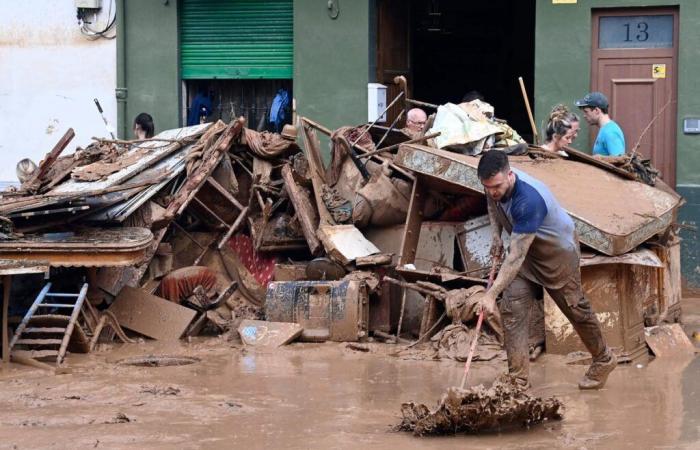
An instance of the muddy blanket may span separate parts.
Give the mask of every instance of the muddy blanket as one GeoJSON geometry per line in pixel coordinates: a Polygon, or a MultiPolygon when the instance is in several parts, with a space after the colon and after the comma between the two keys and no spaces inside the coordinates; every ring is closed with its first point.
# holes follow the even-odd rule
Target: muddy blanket
{"type": "Polygon", "coordinates": [[[530,396],[511,378],[504,374],[489,388],[479,385],[469,389],[449,388],[442,398],[433,412],[424,404],[404,403],[401,408],[403,419],[396,429],[400,431],[409,431],[417,435],[472,433],[496,429],[509,426],[526,426],[548,420],[558,420],[562,418],[560,410],[562,406],[561,402],[553,397],[545,399],[530,396]]]}

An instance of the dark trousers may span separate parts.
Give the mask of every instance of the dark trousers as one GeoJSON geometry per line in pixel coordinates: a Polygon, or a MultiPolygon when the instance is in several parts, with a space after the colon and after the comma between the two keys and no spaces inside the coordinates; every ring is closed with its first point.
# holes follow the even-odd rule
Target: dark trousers
{"type": "MultiPolygon", "coordinates": [[[[509,370],[509,374],[527,381],[529,374],[529,351],[528,347],[531,303],[537,300],[541,286],[519,275],[504,291],[501,299],[498,304],[502,319],[509,370]]],[[[588,301],[583,294],[580,279],[580,271],[577,271],[562,288],[556,289],[544,288],[570,322],[592,356],[594,361],[605,361],[608,357],[607,346],[603,337],[600,325],[588,301]]]]}

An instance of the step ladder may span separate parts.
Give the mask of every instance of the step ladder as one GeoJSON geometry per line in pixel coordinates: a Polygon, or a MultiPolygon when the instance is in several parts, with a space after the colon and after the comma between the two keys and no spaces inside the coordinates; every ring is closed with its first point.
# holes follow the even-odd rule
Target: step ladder
{"type": "Polygon", "coordinates": [[[51,283],[47,283],[41,291],[18,327],[10,343],[10,353],[40,360],[54,359],[57,366],[62,364],[67,350],[74,352],[89,352],[89,344],[80,326],[76,324],[87,294],[88,284],[84,284],[78,294],[60,293],[50,293],[51,283]],[[75,336],[73,330],[78,330],[75,336]]]}

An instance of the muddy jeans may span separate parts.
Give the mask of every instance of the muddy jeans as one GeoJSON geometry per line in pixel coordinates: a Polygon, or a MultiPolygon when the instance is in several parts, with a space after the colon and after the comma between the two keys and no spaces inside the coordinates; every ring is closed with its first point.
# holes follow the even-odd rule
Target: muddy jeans
{"type": "MultiPolygon", "coordinates": [[[[529,374],[529,351],[528,346],[531,302],[537,301],[539,285],[519,275],[504,291],[502,297],[497,303],[501,314],[505,338],[505,345],[508,361],[509,373],[516,377],[527,381],[529,374]]],[[[603,337],[600,325],[588,301],[584,296],[582,291],[579,270],[563,287],[558,289],[544,288],[570,322],[588,350],[592,355],[594,361],[606,360],[608,356],[607,346],[603,337]]]]}

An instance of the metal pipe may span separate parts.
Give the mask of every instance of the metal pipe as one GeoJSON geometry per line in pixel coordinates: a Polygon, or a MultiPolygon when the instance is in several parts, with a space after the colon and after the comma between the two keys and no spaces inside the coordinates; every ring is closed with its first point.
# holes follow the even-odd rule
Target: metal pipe
{"type": "Polygon", "coordinates": [[[379,120],[383,116],[400,98],[404,96],[404,92],[400,92],[394,99],[370,125],[364,129],[362,133],[358,137],[352,145],[354,147],[359,141],[379,120]]]}

